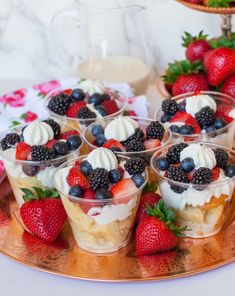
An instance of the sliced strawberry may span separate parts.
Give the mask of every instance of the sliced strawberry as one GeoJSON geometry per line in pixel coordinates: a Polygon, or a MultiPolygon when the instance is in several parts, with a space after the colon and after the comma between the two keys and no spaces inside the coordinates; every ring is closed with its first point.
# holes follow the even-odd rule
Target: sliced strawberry
{"type": "Polygon", "coordinates": [[[217,119],[218,118],[221,118],[225,120],[228,124],[234,120],[232,117],[230,117],[224,113],[220,112],[217,111],[215,115],[217,119]]]}
{"type": "Polygon", "coordinates": [[[115,147],[119,148],[123,151],[125,151],[125,147],[118,141],[114,139],[110,139],[106,141],[103,145],[104,148],[108,148],[109,149],[113,147],[115,147]]]}
{"type": "Polygon", "coordinates": [[[118,112],[120,110],[115,100],[108,100],[106,101],[105,101],[101,104],[106,110],[107,111],[108,115],[118,112]]]}
{"type": "Polygon", "coordinates": [[[76,159],[74,166],[80,168],[81,161],[77,160],[76,159]]]}
{"type": "Polygon", "coordinates": [[[150,139],[146,141],[145,140],[144,145],[146,150],[150,150],[161,146],[161,141],[157,139],[150,139]]]}
{"type": "Polygon", "coordinates": [[[53,140],[49,140],[46,144],[43,145],[48,148],[53,148],[54,144],[55,144],[59,141],[55,139],[51,139],[53,140]]]}
{"type": "MultiPolygon", "coordinates": [[[[89,188],[85,190],[83,194],[83,198],[84,200],[89,199],[89,200],[94,199],[95,201],[96,197],[96,194],[94,190],[90,188],[89,188]]],[[[81,201],[80,206],[85,214],[86,213],[90,210],[90,208],[95,207],[98,205],[95,203],[89,202],[91,201],[87,202],[85,200],[83,204],[81,201]]]]}
{"type": "Polygon", "coordinates": [[[67,89],[63,90],[63,93],[69,95],[70,96],[71,95],[73,90],[71,89],[67,89]]]}
{"type": "Polygon", "coordinates": [[[89,183],[87,179],[83,173],[76,167],[72,167],[69,172],[68,176],[67,177],[67,181],[68,183],[71,187],[77,185],[81,187],[81,188],[85,190],[86,189],[89,187],[89,183]]]}
{"type": "Polygon", "coordinates": [[[220,173],[220,168],[218,167],[216,167],[212,169],[212,177],[213,181],[214,181],[218,180],[220,173]]]}
{"type": "Polygon", "coordinates": [[[70,105],[66,113],[66,114],[68,117],[77,118],[77,115],[81,108],[85,107],[86,105],[87,104],[83,101],[79,101],[77,102],[76,102],[70,105]]]}
{"type": "Polygon", "coordinates": [[[31,152],[31,146],[27,144],[24,142],[19,142],[16,147],[16,159],[21,160],[27,160],[29,155],[31,152]]]}
{"type": "Polygon", "coordinates": [[[199,134],[201,133],[201,129],[198,123],[195,118],[194,118],[190,115],[188,115],[188,117],[185,122],[186,125],[189,125],[193,127],[194,131],[195,134],[199,134]]]}
{"type": "Polygon", "coordinates": [[[189,115],[190,114],[188,114],[184,111],[177,111],[175,114],[170,120],[171,123],[176,122],[184,122],[184,124],[187,119],[189,115]]]}
{"type": "Polygon", "coordinates": [[[119,200],[115,200],[115,203],[127,203],[130,199],[130,195],[137,191],[137,188],[133,180],[129,178],[125,179],[123,179],[115,184],[111,189],[111,191],[113,195],[114,198],[119,200]],[[128,196],[128,198],[126,198],[124,197],[128,196]],[[121,198],[122,196],[123,198],[121,198]]]}
{"type": "Polygon", "coordinates": [[[83,198],[86,199],[95,199],[96,198],[96,194],[94,190],[91,188],[89,188],[85,190],[83,194],[83,198]]]}
{"type": "Polygon", "coordinates": [[[70,131],[66,131],[62,133],[61,132],[59,139],[63,139],[66,140],[72,135],[79,135],[79,132],[75,130],[68,130],[70,131]]]}
{"type": "Polygon", "coordinates": [[[202,94],[201,90],[197,90],[195,91],[194,91],[193,95],[196,96],[201,95],[202,94]]]}
{"type": "Polygon", "coordinates": [[[123,179],[124,173],[125,175],[125,170],[120,166],[119,165],[117,169],[119,170],[119,171],[123,179]]]}
{"type": "Polygon", "coordinates": [[[218,105],[217,106],[217,112],[220,112],[226,114],[227,116],[232,109],[232,107],[228,105],[220,104],[218,105]]]}

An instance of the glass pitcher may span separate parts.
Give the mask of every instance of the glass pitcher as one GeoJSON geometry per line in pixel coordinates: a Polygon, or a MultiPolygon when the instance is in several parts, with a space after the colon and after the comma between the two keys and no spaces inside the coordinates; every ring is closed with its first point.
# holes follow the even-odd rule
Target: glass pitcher
{"type": "Polygon", "coordinates": [[[115,83],[124,82],[128,83],[135,90],[137,94],[141,94],[145,93],[149,82],[153,75],[153,71],[150,66],[149,58],[150,58],[140,17],[140,13],[145,7],[137,5],[123,7],[109,8],[93,7],[83,3],[79,3],[78,8],[60,12],[53,17],[51,24],[51,32],[59,54],[61,58],[71,66],[78,77],[83,78],[87,78],[115,83]],[[62,37],[61,30],[66,26],[66,21],[71,23],[71,21],[75,22],[77,28],[75,52],[71,52],[68,37],[62,37]]]}

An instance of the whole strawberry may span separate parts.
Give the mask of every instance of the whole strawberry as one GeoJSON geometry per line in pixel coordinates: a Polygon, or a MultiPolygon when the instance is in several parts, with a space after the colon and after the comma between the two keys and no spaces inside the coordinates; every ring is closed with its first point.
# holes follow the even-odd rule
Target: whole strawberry
{"type": "Polygon", "coordinates": [[[233,75],[227,79],[222,86],[221,91],[221,92],[231,96],[231,97],[235,98],[235,75],[233,75]]]}
{"type": "Polygon", "coordinates": [[[218,86],[230,76],[234,74],[235,72],[235,49],[223,47],[222,47],[214,49],[211,53],[210,51],[209,55],[206,57],[206,61],[204,61],[204,65],[207,72],[207,76],[209,84],[213,86],[218,86]]]}
{"type": "Polygon", "coordinates": [[[30,190],[25,188],[20,188],[24,193],[23,199],[24,197],[25,202],[20,209],[20,214],[24,224],[30,233],[47,242],[52,242],[56,239],[62,228],[66,220],[67,216],[60,198],[57,191],[48,190],[44,190],[38,187],[33,187],[34,192],[30,190]]]}
{"type": "Polygon", "coordinates": [[[188,60],[192,62],[198,60],[203,61],[205,55],[207,51],[211,49],[211,47],[208,41],[207,40],[207,35],[205,35],[204,36],[203,31],[201,31],[198,36],[192,36],[190,33],[186,32],[185,31],[185,35],[181,38],[183,39],[183,43],[182,45],[187,48],[186,51],[186,56],[188,60]]]}
{"type": "Polygon", "coordinates": [[[164,203],[161,199],[154,208],[148,206],[147,211],[149,216],[141,220],[137,228],[135,237],[136,241],[136,255],[138,256],[155,254],[155,253],[168,251],[176,247],[177,241],[177,236],[185,229],[176,227],[174,224],[175,218],[174,212],[170,209],[167,209],[164,204],[164,203]]]}

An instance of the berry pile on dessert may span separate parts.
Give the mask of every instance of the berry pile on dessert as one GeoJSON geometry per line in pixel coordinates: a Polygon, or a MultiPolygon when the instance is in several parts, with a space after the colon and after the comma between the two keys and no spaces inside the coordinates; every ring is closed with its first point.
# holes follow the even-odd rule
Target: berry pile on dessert
{"type": "Polygon", "coordinates": [[[172,132],[178,134],[185,135],[202,134],[214,132],[224,127],[233,121],[235,116],[234,109],[229,105],[221,102],[220,104],[216,102],[212,96],[198,92],[197,91],[194,95],[186,97],[185,99],[180,100],[168,99],[163,101],[162,106],[162,110],[163,114],[161,118],[161,123],[168,123],[172,132]]]}
{"type": "Polygon", "coordinates": [[[149,121],[149,123],[145,128],[141,127],[137,120],[127,116],[120,116],[113,119],[104,127],[98,123],[92,126],[91,132],[94,138],[94,145],[97,146],[107,148],[117,152],[138,152],[153,149],[161,146],[162,141],[166,136],[165,128],[163,126],[159,121],[149,121]]]}
{"type": "MultiPolygon", "coordinates": [[[[69,130],[62,132],[60,124],[55,121],[51,119],[40,121],[35,121],[24,127],[22,129],[19,133],[9,133],[4,136],[1,141],[1,147],[3,151],[3,156],[9,154],[14,155],[15,160],[32,161],[40,162],[41,161],[48,161],[59,158],[65,156],[74,151],[78,149],[81,145],[82,141],[80,136],[77,130],[69,130]]],[[[28,166],[26,163],[22,165],[22,169],[25,175],[32,176],[36,175],[41,167],[37,166],[28,166]]]]}
{"type": "Polygon", "coordinates": [[[85,119],[99,118],[107,116],[115,113],[119,111],[120,109],[115,99],[119,97],[118,93],[105,87],[102,83],[96,81],[86,80],[82,80],[78,86],[78,88],[72,89],[67,89],[55,95],[51,96],[47,106],[49,110],[58,115],[65,116],[71,118],[76,118],[80,120],[85,119]]]}
{"type": "Polygon", "coordinates": [[[90,153],[85,160],[77,161],[73,167],[71,167],[66,178],[68,184],[70,188],[68,193],[75,198],[93,199],[100,200],[122,197],[123,196],[127,196],[133,193],[144,184],[145,180],[144,174],[146,165],[144,160],[140,158],[134,158],[118,163],[118,160],[114,153],[108,149],[102,148],[97,148],[90,153]]]}

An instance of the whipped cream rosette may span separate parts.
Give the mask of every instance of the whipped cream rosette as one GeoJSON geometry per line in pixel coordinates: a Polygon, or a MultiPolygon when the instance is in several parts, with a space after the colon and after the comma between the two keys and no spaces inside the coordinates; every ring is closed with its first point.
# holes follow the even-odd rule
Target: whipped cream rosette
{"type": "Polygon", "coordinates": [[[54,176],[54,185],[59,192],[70,222],[71,227],[77,244],[82,248],[89,251],[99,253],[103,253],[116,251],[128,243],[134,223],[135,218],[142,190],[147,181],[147,177],[145,169],[146,165],[143,159],[135,157],[131,159],[126,157],[116,156],[111,150],[101,147],[92,151],[87,155],[65,163],[60,166],[54,176]]]}
{"type": "Polygon", "coordinates": [[[235,129],[235,108],[234,99],[228,95],[216,92],[204,91],[193,93],[188,93],[174,97],[170,99],[164,100],[160,109],[156,111],[155,118],[160,121],[172,131],[173,137],[176,141],[181,142],[182,140],[189,141],[206,141],[232,148],[235,129]]]}
{"type": "Polygon", "coordinates": [[[16,199],[20,208],[24,201],[22,188],[31,190],[34,187],[45,190],[53,187],[52,177],[56,169],[56,167],[65,161],[77,155],[82,145],[82,140],[79,132],[75,129],[59,123],[52,119],[47,119],[41,121],[37,120],[25,126],[22,126],[7,132],[1,136],[0,142],[1,148],[1,154],[4,165],[16,199]]]}
{"type": "Polygon", "coordinates": [[[163,199],[167,206],[174,208],[177,214],[177,223],[183,226],[187,226],[188,230],[185,232],[186,236],[195,237],[206,237],[217,233],[232,213],[232,201],[234,193],[235,169],[235,152],[225,147],[214,144],[204,143],[206,142],[190,143],[182,142],[184,143],[170,145],[155,153],[151,160],[151,165],[159,181],[159,187],[163,199]]]}

